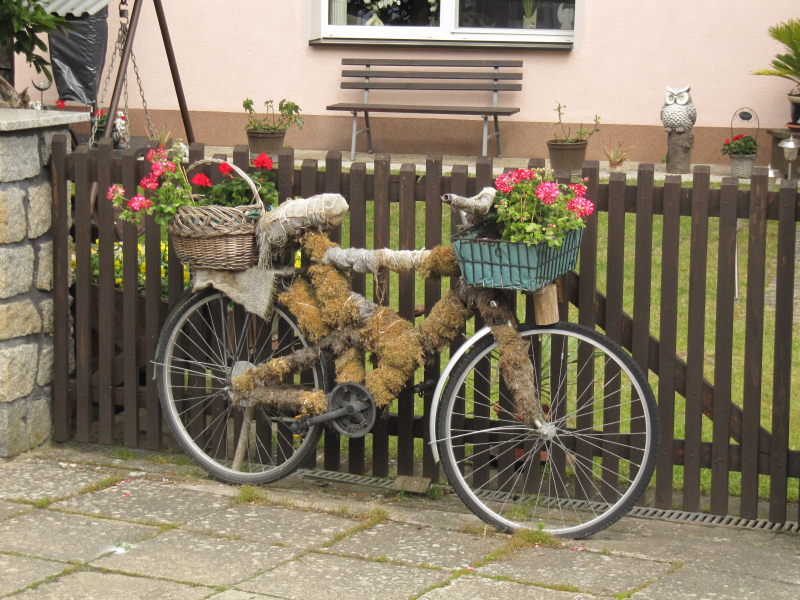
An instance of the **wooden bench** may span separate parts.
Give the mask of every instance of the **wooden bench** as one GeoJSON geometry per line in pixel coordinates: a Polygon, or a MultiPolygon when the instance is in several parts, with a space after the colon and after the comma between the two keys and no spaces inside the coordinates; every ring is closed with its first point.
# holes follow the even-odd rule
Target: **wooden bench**
{"type": "Polygon", "coordinates": [[[481,116],[483,120],[482,156],[486,156],[489,137],[496,137],[497,156],[502,156],[498,117],[511,115],[520,111],[519,107],[498,106],[498,96],[500,91],[521,91],[522,72],[518,71],[500,71],[504,68],[522,68],[522,60],[437,60],[365,59],[343,58],[342,65],[361,67],[356,69],[343,68],[341,88],[364,90],[364,97],[361,103],[340,103],[329,105],[326,109],[353,112],[351,160],[355,159],[356,139],[362,132],[367,134],[368,152],[373,152],[369,114],[373,112],[463,115],[481,116]],[[369,90],[479,91],[491,93],[491,101],[479,106],[372,103],[369,90]],[[362,130],[358,128],[358,112],[364,113],[365,126],[362,130]],[[489,134],[489,117],[494,120],[494,132],[489,134]]]}

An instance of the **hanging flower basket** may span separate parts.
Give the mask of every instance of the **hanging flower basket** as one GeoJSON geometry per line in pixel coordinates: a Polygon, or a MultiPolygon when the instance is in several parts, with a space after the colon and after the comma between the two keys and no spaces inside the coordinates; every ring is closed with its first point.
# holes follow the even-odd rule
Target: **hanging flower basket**
{"type": "Polygon", "coordinates": [[[504,241],[493,237],[491,225],[481,223],[452,236],[452,241],[460,266],[462,275],[467,284],[474,286],[535,291],[543,287],[575,267],[579,250],[583,235],[583,228],[568,231],[564,236],[562,246],[550,246],[545,242],[534,245],[504,241]]]}

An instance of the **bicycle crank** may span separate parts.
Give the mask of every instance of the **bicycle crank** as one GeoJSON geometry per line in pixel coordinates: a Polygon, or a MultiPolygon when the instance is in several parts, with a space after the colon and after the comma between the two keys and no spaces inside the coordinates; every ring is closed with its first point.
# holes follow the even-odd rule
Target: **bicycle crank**
{"type": "Polygon", "coordinates": [[[328,395],[328,412],[305,419],[303,424],[309,426],[329,422],[340,433],[348,437],[357,438],[365,436],[372,428],[376,419],[377,411],[370,393],[361,385],[354,383],[343,383],[336,386],[328,395]]]}

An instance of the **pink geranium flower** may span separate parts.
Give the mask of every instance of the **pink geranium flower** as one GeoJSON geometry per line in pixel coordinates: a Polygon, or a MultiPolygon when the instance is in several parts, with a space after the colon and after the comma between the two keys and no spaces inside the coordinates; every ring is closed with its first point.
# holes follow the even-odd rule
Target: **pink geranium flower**
{"type": "Polygon", "coordinates": [[[558,183],[553,182],[543,182],[536,187],[535,193],[536,197],[544,203],[549,205],[554,203],[558,199],[559,193],[558,183]]]}
{"type": "Polygon", "coordinates": [[[148,209],[152,204],[150,200],[145,197],[141,195],[136,195],[129,200],[127,205],[128,209],[134,212],[139,212],[139,211],[148,209]]]}
{"type": "Polygon", "coordinates": [[[569,201],[566,207],[573,212],[579,217],[585,217],[591,215],[594,211],[594,203],[584,197],[576,197],[569,201]]]}

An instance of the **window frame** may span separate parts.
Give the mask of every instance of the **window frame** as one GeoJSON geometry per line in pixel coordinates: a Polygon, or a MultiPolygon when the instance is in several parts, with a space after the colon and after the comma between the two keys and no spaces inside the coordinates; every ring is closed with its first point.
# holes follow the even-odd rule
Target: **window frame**
{"type": "Polygon", "coordinates": [[[515,47],[522,46],[555,49],[571,49],[574,42],[574,30],[541,29],[477,28],[459,27],[457,23],[458,0],[439,0],[440,12],[439,25],[430,27],[394,26],[329,25],[329,0],[309,0],[312,4],[312,19],[309,43],[313,45],[338,45],[345,44],[362,45],[415,45],[474,46],[515,47]]]}

